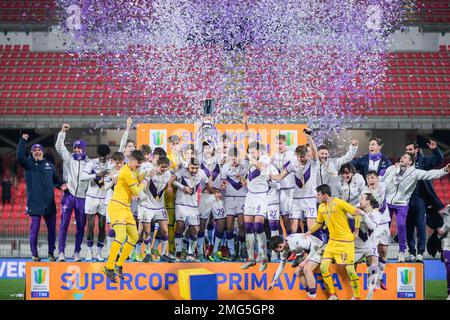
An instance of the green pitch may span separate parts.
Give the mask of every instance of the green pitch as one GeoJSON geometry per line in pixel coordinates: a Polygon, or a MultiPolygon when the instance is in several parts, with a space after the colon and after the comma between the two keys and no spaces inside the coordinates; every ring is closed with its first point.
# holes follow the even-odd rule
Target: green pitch
{"type": "MultiPolygon", "coordinates": [[[[25,279],[0,279],[0,300],[20,300],[24,299],[25,283],[25,279]]],[[[445,300],[447,296],[447,292],[446,281],[440,280],[433,281],[425,281],[425,292],[426,300],[445,300]]]]}

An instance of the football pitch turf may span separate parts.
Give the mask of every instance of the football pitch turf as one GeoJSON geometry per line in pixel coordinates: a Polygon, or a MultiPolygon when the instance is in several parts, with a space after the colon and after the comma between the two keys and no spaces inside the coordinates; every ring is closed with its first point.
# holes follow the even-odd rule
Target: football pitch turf
{"type": "MultiPolygon", "coordinates": [[[[25,285],[25,279],[0,279],[0,300],[20,300],[24,299],[25,285]]],[[[426,300],[446,300],[447,294],[446,281],[442,280],[431,280],[425,282],[425,292],[426,300]]]]}

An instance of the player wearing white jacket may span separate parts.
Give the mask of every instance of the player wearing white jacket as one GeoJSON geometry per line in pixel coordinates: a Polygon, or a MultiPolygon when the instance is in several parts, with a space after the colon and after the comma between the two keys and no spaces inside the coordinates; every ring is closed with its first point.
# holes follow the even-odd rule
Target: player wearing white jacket
{"type": "Polygon", "coordinates": [[[73,145],[73,153],[69,152],[65,145],[65,141],[66,133],[70,128],[69,124],[63,124],[62,129],[58,134],[57,140],[55,146],[56,150],[63,161],[63,171],[64,181],[67,181],[68,190],[66,190],[62,199],[62,215],[59,232],[59,256],[58,261],[65,261],[65,247],[68,229],[71,218],[72,211],[75,211],[76,229],[76,234],[75,249],[73,257],[75,261],[81,261],[80,253],[81,249],[81,245],[83,240],[86,221],[85,211],[85,199],[88,186],[88,182],[81,179],[82,172],[89,160],[86,155],[86,142],[83,140],[76,140],[73,145]]]}
{"type": "Polygon", "coordinates": [[[391,215],[396,213],[397,217],[397,227],[400,250],[398,262],[405,262],[406,240],[406,219],[408,211],[408,204],[411,196],[419,180],[429,180],[441,178],[450,172],[450,163],[444,168],[437,170],[433,170],[427,171],[414,168],[415,155],[407,153],[402,156],[399,163],[394,166],[389,167],[386,171],[385,175],[380,180],[385,183],[387,187],[387,195],[386,195],[388,207],[391,215]]]}
{"type": "Polygon", "coordinates": [[[319,166],[317,180],[317,184],[320,185],[326,184],[330,186],[332,191],[332,197],[338,197],[339,195],[338,186],[340,182],[338,176],[338,172],[342,164],[349,162],[353,159],[357,152],[358,148],[358,140],[352,140],[351,144],[348,149],[346,154],[344,156],[336,158],[331,158],[328,147],[324,145],[319,146],[318,149],[319,166]]]}
{"type": "Polygon", "coordinates": [[[106,192],[104,188],[104,178],[109,172],[107,156],[108,157],[110,153],[110,149],[108,145],[102,144],[98,146],[97,151],[98,158],[93,159],[88,162],[83,171],[81,176],[81,180],[89,182],[88,190],[86,194],[85,211],[87,218],[87,242],[88,252],[86,257],[86,261],[91,261],[93,258],[94,229],[95,225],[95,216],[98,215],[98,238],[97,245],[98,251],[96,259],[99,261],[103,261],[102,253],[101,252],[104,245],[105,237],[106,209],[104,202],[106,196],[106,192]]]}

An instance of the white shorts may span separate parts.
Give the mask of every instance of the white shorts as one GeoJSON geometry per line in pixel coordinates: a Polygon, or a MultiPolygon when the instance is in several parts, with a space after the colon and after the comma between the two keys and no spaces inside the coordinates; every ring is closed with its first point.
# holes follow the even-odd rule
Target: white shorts
{"type": "Polygon", "coordinates": [[[323,255],[326,245],[324,245],[307,259],[309,260],[307,261],[311,261],[316,263],[319,264],[321,263],[323,255]]]}
{"type": "Polygon", "coordinates": [[[244,215],[251,216],[260,216],[267,217],[268,202],[268,198],[266,193],[258,193],[256,194],[248,192],[245,199],[244,211],[244,215]]]}
{"type": "Polygon", "coordinates": [[[377,246],[372,242],[368,242],[364,243],[361,241],[355,241],[355,263],[359,263],[362,259],[364,257],[369,257],[373,256],[378,257],[378,253],[377,246]]]}
{"type": "Polygon", "coordinates": [[[280,219],[280,204],[278,203],[273,203],[268,205],[267,215],[267,219],[271,221],[279,221],[280,219]]]}
{"type": "Polygon", "coordinates": [[[378,244],[384,245],[387,246],[390,244],[390,234],[389,223],[387,223],[379,225],[379,229],[378,231],[379,233],[377,238],[378,244]]]}
{"type": "Polygon", "coordinates": [[[209,218],[209,217],[212,211],[213,215],[213,218],[216,220],[225,218],[225,210],[223,206],[223,202],[220,200],[216,199],[215,195],[214,194],[210,194],[202,193],[201,196],[199,206],[199,210],[200,218],[205,220],[209,218]]]}
{"type": "Polygon", "coordinates": [[[166,221],[168,220],[168,216],[166,211],[165,208],[151,208],[143,205],[139,205],[138,210],[138,218],[140,222],[145,223],[150,223],[153,221],[157,222],[158,221],[166,221]]]}
{"type": "Polygon", "coordinates": [[[228,216],[236,216],[244,213],[245,200],[245,196],[239,197],[235,197],[229,196],[224,198],[224,204],[225,214],[228,216]]]}
{"type": "Polygon", "coordinates": [[[175,213],[176,221],[182,221],[186,224],[192,226],[196,226],[200,225],[199,215],[198,208],[196,207],[182,205],[176,204],[175,207],[175,213]]]}
{"type": "Polygon", "coordinates": [[[85,206],[85,214],[92,215],[98,213],[103,216],[106,216],[106,207],[104,204],[104,199],[96,198],[86,195],[85,206]]]}
{"type": "Polygon", "coordinates": [[[305,198],[293,199],[292,205],[292,209],[291,213],[289,217],[291,219],[305,220],[308,218],[315,219],[317,216],[317,208],[316,199],[315,197],[313,198],[305,198]]]}
{"type": "Polygon", "coordinates": [[[280,215],[290,215],[292,208],[292,207],[294,188],[290,189],[281,189],[280,192],[280,215]]]}

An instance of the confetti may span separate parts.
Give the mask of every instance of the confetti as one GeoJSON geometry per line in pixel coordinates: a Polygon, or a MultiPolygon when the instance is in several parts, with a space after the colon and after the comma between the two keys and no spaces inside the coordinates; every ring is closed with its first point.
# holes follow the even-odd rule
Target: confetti
{"type": "Polygon", "coordinates": [[[387,61],[388,35],[401,25],[407,9],[400,0],[326,0],[134,0],[130,1],[58,0],[59,4],[65,8],[76,4],[80,17],[68,16],[59,26],[74,37],[79,46],[73,53],[73,63],[78,69],[87,72],[95,65],[99,79],[109,79],[103,82],[107,91],[101,98],[121,106],[122,110],[117,116],[132,115],[144,120],[148,117],[157,117],[166,122],[181,121],[192,122],[203,114],[202,102],[209,97],[215,100],[217,122],[228,123],[241,122],[242,111],[248,113],[253,122],[285,123],[303,121],[313,128],[315,136],[320,140],[343,129],[349,124],[361,121],[362,110],[369,110],[385,77],[387,61]],[[79,28],[74,28],[74,21],[79,21],[79,28]]]}

